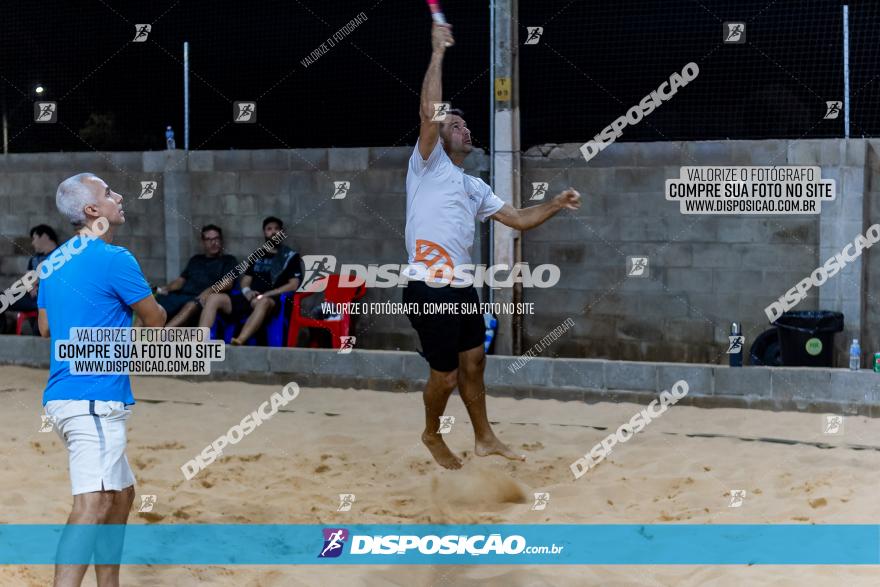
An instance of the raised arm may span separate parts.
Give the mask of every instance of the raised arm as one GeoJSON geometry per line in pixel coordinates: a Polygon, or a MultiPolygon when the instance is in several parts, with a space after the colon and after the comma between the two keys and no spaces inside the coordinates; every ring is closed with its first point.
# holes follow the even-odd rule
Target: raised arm
{"type": "Polygon", "coordinates": [[[442,25],[434,23],[432,27],[432,54],[429,66],[423,81],[420,100],[420,114],[421,122],[419,140],[419,151],[423,160],[427,160],[434,148],[439,138],[439,122],[432,121],[434,114],[434,104],[442,101],[442,62],[446,48],[454,44],[450,25],[442,25]]]}
{"type": "Polygon", "coordinates": [[[492,218],[514,229],[524,231],[540,225],[563,209],[577,210],[580,206],[580,194],[573,187],[562,192],[546,203],[522,209],[515,208],[509,204],[505,204],[492,218]]]}

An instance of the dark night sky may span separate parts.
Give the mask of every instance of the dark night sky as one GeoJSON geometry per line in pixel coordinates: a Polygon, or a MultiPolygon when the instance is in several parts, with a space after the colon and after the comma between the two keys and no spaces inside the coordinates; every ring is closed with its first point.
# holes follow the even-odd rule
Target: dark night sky
{"type": "MultiPolygon", "coordinates": [[[[199,0],[159,1],[79,0],[75,3],[17,2],[3,8],[3,76],[25,93],[38,80],[59,100],[59,128],[27,127],[14,142],[15,151],[88,149],[75,135],[92,112],[114,114],[117,128],[116,149],[164,148],[164,125],[172,123],[181,145],[183,120],[182,42],[188,39],[191,49],[191,147],[205,149],[412,144],[418,122],[418,91],[430,54],[430,16],[423,2],[393,0],[332,2],[276,0],[241,3],[199,0]],[[368,20],[308,68],[299,62],[362,10],[368,20]],[[232,101],[258,99],[258,125],[232,125],[232,101]],[[150,23],[154,26],[147,43],[131,43],[137,23],[150,23]]],[[[470,125],[483,141],[488,133],[488,8],[468,9],[468,18],[455,28],[461,36],[446,65],[445,90],[464,110],[475,112],[470,125]]],[[[13,136],[29,123],[32,107],[19,91],[4,82],[10,108],[24,102],[12,115],[13,136]]],[[[468,2],[448,2],[450,9],[468,2]]]]}
{"type": "MultiPolygon", "coordinates": [[[[164,148],[164,125],[173,124],[182,147],[182,41],[191,42],[191,148],[204,149],[395,145],[413,144],[416,138],[418,93],[430,52],[428,11],[422,0],[262,0],[249,3],[199,0],[78,0],[74,2],[3,0],[0,22],[0,79],[9,112],[11,152],[105,149],[136,150],[164,148]],[[59,100],[59,125],[33,125],[30,90],[37,81],[48,87],[47,99],[59,100]],[[361,11],[368,20],[308,68],[299,62],[361,11]],[[232,125],[232,100],[258,100],[258,125],[232,125]],[[113,117],[111,131],[84,141],[78,133],[93,113],[113,117]],[[136,23],[150,23],[154,26],[147,43],[132,43],[136,23]]],[[[538,46],[520,46],[522,127],[523,143],[586,141],[690,60],[700,64],[701,76],[651,116],[650,122],[628,130],[624,140],[640,140],[841,136],[843,121],[821,121],[825,100],[840,99],[843,81],[840,2],[827,0],[619,1],[520,0],[521,38],[527,25],[546,27],[538,46]],[[720,45],[723,20],[747,21],[747,45],[720,45]]],[[[444,70],[444,97],[465,110],[477,145],[487,146],[489,127],[489,2],[470,0],[443,0],[458,43],[449,51],[444,70]]],[[[851,3],[852,43],[853,135],[880,135],[880,34],[880,1],[851,3]]]]}

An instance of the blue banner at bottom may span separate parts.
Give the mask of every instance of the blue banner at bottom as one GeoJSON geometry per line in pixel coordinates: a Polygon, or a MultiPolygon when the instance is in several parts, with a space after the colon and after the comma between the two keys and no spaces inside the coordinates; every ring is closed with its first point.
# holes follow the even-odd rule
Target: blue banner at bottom
{"type": "Polygon", "coordinates": [[[412,525],[189,525],[0,525],[0,564],[127,564],[177,565],[428,564],[517,564],[595,565],[600,564],[661,565],[777,564],[790,565],[880,565],[880,525],[412,525]]]}

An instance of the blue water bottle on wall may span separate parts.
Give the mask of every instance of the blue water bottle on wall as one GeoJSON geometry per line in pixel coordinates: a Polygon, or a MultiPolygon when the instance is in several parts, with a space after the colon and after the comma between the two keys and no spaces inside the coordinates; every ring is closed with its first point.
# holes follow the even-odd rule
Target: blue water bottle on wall
{"type": "Polygon", "coordinates": [[[496,333],[498,321],[491,313],[484,313],[484,320],[486,328],[485,332],[484,351],[487,355],[488,354],[496,333]]]}
{"type": "Polygon", "coordinates": [[[729,359],[729,365],[732,367],[742,367],[743,363],[743,341],[740,323],[734,322],[731,324],[729,340],[730,342],[728,351],[729,359]]]}

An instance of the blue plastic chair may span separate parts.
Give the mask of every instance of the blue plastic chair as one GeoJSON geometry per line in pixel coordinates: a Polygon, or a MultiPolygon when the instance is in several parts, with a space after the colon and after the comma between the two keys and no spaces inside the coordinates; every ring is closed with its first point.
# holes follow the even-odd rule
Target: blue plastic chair
{"type": "MultiPolygon", "coordinates": [[[[288,302],[292,298],[293,292],[282,293],[279,299],[280,307],[275,309],[276,315],[261,327],[256,335],[247,340],[246,344],[250,346],[257,346],[257,336],[264,330],[269,347],[285,347],[289,319],[287,310],[288,302]]],[[[242,317],[239,321],[232,321],[219,312],[210,333],[212,339],[217,340],[221,338],[228,344],[235,335],[236,331],[240,331],[249,316],[242,317]],[[222,332],[222,337],[218,336],[222,332]]],[[[230,295],[240,293],[240,288],[229,291],[230,295]]]]}

